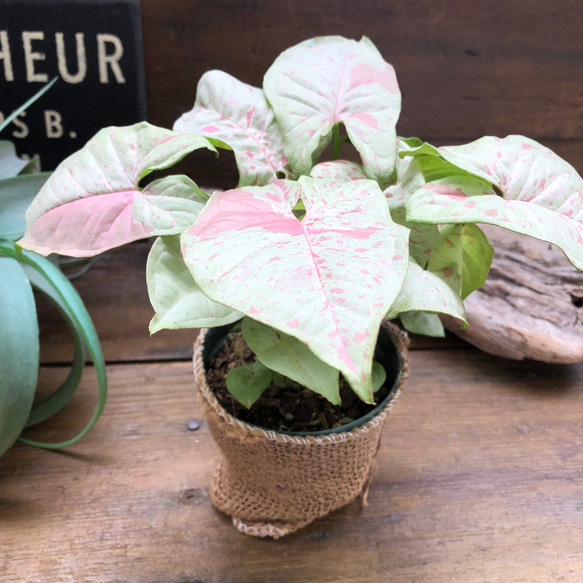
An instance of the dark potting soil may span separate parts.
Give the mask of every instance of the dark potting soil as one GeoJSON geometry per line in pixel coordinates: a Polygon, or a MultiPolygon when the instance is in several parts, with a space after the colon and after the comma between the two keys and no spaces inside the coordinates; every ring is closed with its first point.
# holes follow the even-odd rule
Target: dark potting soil
{"type": "MultiPolygon", "coordinates": [[[[377,406],[364,403],[352,390],[342,376],[340,384],[341,405],[336,406],[320,395],[296,383],[289,387],[280,387],[272,384],[252,406],[249,410],[235,400],[226,388],[226,376],[229,370],[237,366],[252,363],[257,359],[245,342],[240,332],[233,332],[228,335],[222,348],[211,358],[207,372],[207,382],[210,389],[214,392],[222,406],[232,415],[241,420],[263,428],[282,431],[311,432],[325,430],[341,426],[365,415],[377,406]]],[[[387,383],[374,394],[378,405],[387,395],[391,386],[387,383]]]]}

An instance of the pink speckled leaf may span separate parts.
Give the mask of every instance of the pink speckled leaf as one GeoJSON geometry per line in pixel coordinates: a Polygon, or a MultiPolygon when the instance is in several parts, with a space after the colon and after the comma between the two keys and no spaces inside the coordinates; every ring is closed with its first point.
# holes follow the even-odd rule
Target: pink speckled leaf
{"type": "Polygon", "coordinates": [[[194,133],[222,141],[233,149],[240,175],[239,187],[251,185],[265,185],[283,176],[289,177],[281,132],[275,121],[275,117],[266,100],[262,90],[242,82],[224,72],[215,70],[205,73],[199,80],[194,108],[180,117],[174,124],[174,130],[187,133],[194,133]]]}
{"type": "Polygon", "coordinates": [[[363,166],[359,164],[343,160],[336,160],[338,161],[325,162],[315,165],[310,172],[310,176],[316,179],[320,179],[340,181],[366,180],[368,177],[365,172],[363,166]]]}
{"type": "Polygon", "coordinates": [[[175,176],[157,180],[142,189],[139,182],[152,171],[168,168],[192,151],[203,147],[215,151],[213,145],[203,137],[177,133],[142,122],[133,126],[101,130],[85,147],[65,160],[50,177],[30,206],[26,214],[27,232],[19,242],[21,247],[46,255],[53,252],[80,257],[91,256],[131,241],[155,235],[178,234],[192,224],[203,206],[206,195],[186,176],[175,176]]]}
{"type": "Polygon", "coordinates": [[[214,194],[193,227],[182,235],[183,254],[196,282],[207,296],[304,342],[325,363],[340,370],[357,394],[368,402],[372,401],[371,371],[373,354],[380,323],[397,296],[407,270],[408,260],[407,240],[408,231],[391,220],[385,199],[377,184],[371,181],[357,181],[349,183],[321,181],[303,177],[300,181],[301,196],[306,209],[305,218],[300,222],[292,212],[300,194],[298,184],[282,181],[263,188],[251,187],[214,194]]]}
{"type": "Polygon", "coordinates": [[[557,245],[578,269],[583,269],[583,180],[570,165],[544,146],[521,136],[510,136],[504,139],[486,137],[466,146],[442,148],[438,151],[446,160],[481,178],[475,181],[471,177],[455,176],[428,183],[410,198],[407,207],[407,220],[431,223],[464,223],[477,222],[497,225],[557,245]],[[501,192],[501,197],[483,181],[488,181],[501,192]]]}
{"type": "Polygon", "coordinates": [[[395,301],[386,315],[386,319],[392,319],[404,312],[418,311],[447,314],[465,323],[465,311],[460,297],[438,276],[421,268],[416,262],[410,260],[407,274],[402,287],[395,301]]]}
{"type": "Polygon", "coordinates": [[[284,135],[285,151],[296,174],[308,174],[314,161],[330,141],[334,125],[343,122],[351,142],[361,155],[367,175],[383,185],[389,184],[394,171],[396,151],[396,124],[400,111],[401,96],[393,67],[385,61],[371,41],[364,36],[359,42],[335,36],[310,39],[283,52],[269,69],[264,78],[264,89],[284,135]]]}

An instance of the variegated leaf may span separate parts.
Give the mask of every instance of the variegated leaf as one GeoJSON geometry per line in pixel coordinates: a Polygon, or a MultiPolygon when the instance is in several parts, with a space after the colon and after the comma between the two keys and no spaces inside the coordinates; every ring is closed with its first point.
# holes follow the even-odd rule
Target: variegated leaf
{"type": "Polygon", "coordinates": [[[510,136],[504,139],[486,137],[466,146],[439,148],[438,153],[447,161],[480,178],[476,180],[466,176],[456,176],[435,181],[426,185],[415,193],[407,203],[407,220],[429,223],[483,223],[497,225],[557,245],[578,269],[583,269],[583,180],[570,165],[544,146],[521,136],[510,136]],[[494,186],[489,188],[486,181],[494,186]]]}
{"type": "Polygon", "coordinates": [[[402,287],[395,301],[386,315],[386,319],[392,319],[404,312],[418,311],[447,314],[465,323],[465,311],[460,297],[438,276],[421,268],[416,262],[410,260],[408,271],[402,287]]]}
{"type": "Polygon", "coordinates": [[[150,251],[147,266],[147,284],[150,301],[156,313],[150,324],[150,332],[154,333],[162,329],[214,327],[229,324],[242,318],[242,314],[210,299],[199,289],[184,262],[180,249],[180,243],[178,235],[158,238],[150,251]]]}
{"type": "Polygon", "coordinates": [[[346,181],[368,179],[366,174],[362,165],[344,160],[336,160],[338,161],[325,162],[315,165],[310,172],[311,178],[319,179],[341,181],[346,181]]]}
{"type": "Polygon", "coordinates": [[[194,221],[204,202],[205,196],[192,181],[183,176],[175,176],[156,181],[142,189],[138,183],[152,171],[168,168],[195,149],[204,148],[216,151],[213,145],[204,137],[178,133],[155,127],[143,122],[130,127],[104,129],[88,142],[86,146],[65,160],[50,177],[29,208],[26,215],[27,231],[19,246],[46,255],[54,252],[77,257],[91,256],[131,241],[155,235],[178,234],[194,221]]]}
{"type": "Polygon", "coordinates": [[[396,152],[396,124],[400,111],[401,96],[393,67],[385,61],[371,41],[364,36],[359,42],[336,36],[320,37],[303,42],[283,52],[266,73],[264,80],[264,90],[283,132],[286,153],[296,174],[308,174],[315,160],[330,141],[334,125],[343,121],[350,140],[362,158],[367,175],[384,185],[390,182],[394,171],[396,152]]]}
{"type": "Polygon", "coordinates": [[[174,124],[174,130],[187,133],[194,133],[222,141],[233,150],[240,175],[239,186],[262,185],[272,182],[278,178],[289,177],[286,158],[284,154],[282,135],[262,90],[242,82],[224,72],[214,70],[204,74],[199,81],[194,108],[180,117],[174,124]]]}
{"type": "Polygon", "coordinates": [[[391,220],[385,199],[377,184],[371,181],[331,182],[302,178],[299,183],[306,213],[302,222],[292,212],[300,194],[298,184],[282,181],[263,188],[245,188],[214,194],[193,227],[182,235],[183,254],[195,280],[207,296],[306,343],[312,352],[327,364],[340,370],[359,396],[369,402],[373,401],[371,378],[372,358],[380,323],[397,296],[407,270],[408,256],[407,245],[408,231],[391,220]]]}
{"type": "Polygon", "coordinates": [[[578,269],[583,269],[583,180],[572,166],[544,146],[521,136],[510,136],[504,139],[484,138],[466,146],[440,148],[439,153],[448,161],[481,178],[480,182],[464,177],[445,178],[425,185],[409,200],[407,216],[410,220],[431,223],[485,223],[499,226],[557,245],[578,269]],[[493,187],[487,188],[483,180],[489,180],[493,187]]]}

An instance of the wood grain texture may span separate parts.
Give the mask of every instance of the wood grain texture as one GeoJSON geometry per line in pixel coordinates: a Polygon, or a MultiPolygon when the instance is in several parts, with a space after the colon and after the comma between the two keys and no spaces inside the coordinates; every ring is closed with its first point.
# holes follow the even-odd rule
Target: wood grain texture
{"type": "MultiPolygon", "coordinates": [[[[583,497],[581,490],[583,456],[580,405],[583,394],[583,365],[556,366],[506,361],[472,350],[417,351],[411,355],[412,375],[386,426],[367,508],[352,504],[292,536],[276,541],[254,539],[237,533],[228,519],[211,508],[206,492],[218,452],[204,424],[197,432],[186,431],[185,421],[198,415],[190,362],[110,366],[110,398],[102,420],[88,437],[64,453],[44,452],[17,444],[0,462],[0,580],[7,583],[38,582],[194,583],[335,582],[463,583],[580,583],[583,572],[583,497]]],[[[28,435],[53,439],[63,438],[82,426],[95,400],[95,381],[89,378],[65,415],[28,435]]],[[[45,382],[56,381],[60,368],[42,369],[45,382]]]]}
{"type": "Polygon", "coordinates": [[[464,302],[468,315],[468,327],[462,331],[453,321],[448,325],[453,332],[487,353],[518,360],[529,359],[558,363],[583,362],[583,275],[571,265],[562,252],[553,245],[489,225],[481,225],[496,253],[487,280],[483,287],[470,295],[464,302]]]}
{"type": "MultiPolygon", "coordinates": [[[[354,38],[369,35],[386,59],[395,66],[403,96],[402,114],[397,129],[401,136],[418,136],[429,141],[453,140],[464,142],[486,135],[525,134],[534,139],[572,142],[565,149],[569,161],[582,171],[583,160],[570,149],[581,151],[583,136],[583,56],[580,35],[582,16],[579,0],[565,0],[559,4],[538,0],[523,2],[500,0],[478,3],[455,0],[407,2],[382,2],[378,0],[322,0],[318,2],[283,0],[212,1],[141,0],[150,121],[168,127],[193,105],[197,81],[206,70],[221,69],[254,86],[261,86],[264,73],[281,51],[312,36],[338,34],[354,38]]],[[[207,153],[193,156],[194,175],[207,179],[218,176],[208,168],[219,168],[235,179],[232,161],[228,156],[217,162],[207,153]]]]}

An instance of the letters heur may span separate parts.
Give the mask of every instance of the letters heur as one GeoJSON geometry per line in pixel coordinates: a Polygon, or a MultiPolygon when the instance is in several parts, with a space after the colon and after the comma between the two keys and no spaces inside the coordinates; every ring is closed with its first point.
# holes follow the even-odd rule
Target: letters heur
{"type": "MultiPolygon", "coordinates": [[[[67,60],[65,50],[65,34],[60,32],[55,33],[53,39],[46,38],[44,31],[22,31],[20,40],[24,51],[24,63],[27,83],[43,83],[49,81],[49,75],[42,67],[42,62],[46,60],[46,52],[50,41],[55,41],[51,48],[56,53],[59,75],[66,82],[70,84],[77,84],[83,82],[87,76],[88,68],[85,34],[81,32],[75,33],[74,38],[76,57],[76,62],[74,68],[67,60]]],[[[119,62],[123,55],[124,49],[120,38],[112,34],[96,34],[95,40],[97,47],[97,69],[100,83],[107,84],[114,81],[121,84],[126,82],[119,62]]],[[[14,66],[11,47],[12,40],[7,30],[0,30],[0,62],[2,63],[4,80],[10,82],[15,80],[14,66]]]]}
{"type": "MultiPolygon", "coordinates": [[[[82,83],[95,70],[100,84],[122,84],[127,83],[120,64],[124,51],[123,43],[118,36],[107,33],[98,33],[92,38],[86,38],[85,33],[81,32],[69,35],[59,32],[49,35],[42,31],[22,31],[19,35],[15,35],[6,30],[0,30],[0,77],[7,83],[24,80],[28,83],[45,83],[49,81],[49,73],[43,65],[47,58],[48,51],[53,51],[56,56],[59,77],[66,83],[73,85],[82,83]],[[74,43],[75,51],[75,62],[68,62],[66,54],[66,43],[74,43]],[[22,43],[24,63],[15,62],[14,57],[16,53],[14,43],[22,43]],[[96,48],[96,63],[88,63],[87,50],[89,42],[94,43],[91,48],[96,48]],[[23,79],[19,79],[19,75],[23,75],[23,79]]],[[[54,110],[48,109],[43,112],[45,130],[47,138],[76,137],[75,131],[65,131],[61,114],[54,110]]],[[[25,120],[26,112],[22,112],[13,122],[12,138],[23,139],[29,135],[29,129],[25,120]]],[[[4,119],[4,112],[0,112],[0,121],[4,119]]]]}

